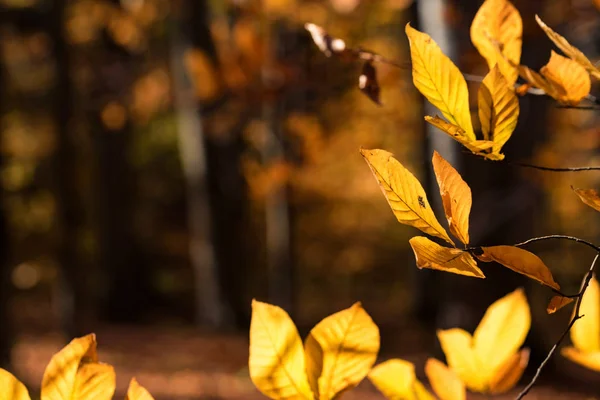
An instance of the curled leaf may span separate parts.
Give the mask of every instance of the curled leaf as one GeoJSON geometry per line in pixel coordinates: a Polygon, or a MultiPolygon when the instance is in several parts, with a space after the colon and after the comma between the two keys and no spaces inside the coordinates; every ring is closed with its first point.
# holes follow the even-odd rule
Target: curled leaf
{"type": "Polygon", "coordinates": [[[377,80],[377,72],[371,60],[367,60],[363,65],[362,71],[359,77],[359,88],[361,91],[363,93],[374,102],[379,105],[381,105],[380,98],[380,87],[377,80]]]}
{"type": "Polygon", "coordinates": [[[483,253],[475,256],[482,261],[487,262],[494,261],[516,272],[535,280],[556,290],[560,290],[560,286],[554,280],[552,274],[549,269],[539,257],[532,253],[520,248],[513,246],[492,246],[490,247],[482,247],[483,253]]]}
{"type": "Polygon", "coordinates": [[[373,368],[369,374],[369,379],[385,397],[391,400],[436,400],[416,378],[413,364],[407,361],[399,359],[393,359],[382,363],[373,368]]]}
{"type": "Polygon", "coordinates": [[[442,119],[437,116],[425,116],[424,118],[427,122],[441,130],[460,143],[475,154],[494,160],[500,160],[504,158],[504,155],[500,154],[490,153],[489,151],[494,145],[493,141],[483,140],[471,140],[465,133],[463,129],[442,119]]]}
{"type": "Polygon", "coordinates": [[[572,298],[565,297],[558,295],[556,295],[551,298],[546,310],[548,314],[552,314],[569,304],[575,300],[572,298]]]}
{"type": "Polygon", "coordinates": [[[375,177],[396,218],[400,223],[412,226],[426,233],[440,238],[454,245],[447,233],[437,220],[429,203],[425,192],[418,179],[387,151],[377,149],[371,150],[361,149],[361,153],[375,177]]]}
{"type": "Polygon", "coordinates": [[[470,254],[459,249],[443,247],[425,237],[419,236],[411,238],[409,242],[414,252],[418,268],[428,268],[452,273],[456,274],[481,278],[485,278],[483,272],[477,267],[477,263],[470,254]]]}
{"type": "Polygon", "coordinates": [[[582,202],[595,210],[600,211],[600,196],[596,190],[592,189],[582,189],[576,188],[578,189],[573,189],[582,202]]]}
{"type": "Polygon", "coordinates": [[[513,388],[521,378],[525,369],[527,366],[529,361],[530,351],[527,347],[514,354],[503,364],[498,369],[490,382],[489,392],[492,394],[501,394],[506,392],[513,388]]]}
{"type": "Polygon", "coordinates": [[[457,375],[444,364],[435,358],[430,358],[426,361],[425,368],[425,372],[434,391],[440,400],[466,400],[466,390],[464,384],[457,375]]]}

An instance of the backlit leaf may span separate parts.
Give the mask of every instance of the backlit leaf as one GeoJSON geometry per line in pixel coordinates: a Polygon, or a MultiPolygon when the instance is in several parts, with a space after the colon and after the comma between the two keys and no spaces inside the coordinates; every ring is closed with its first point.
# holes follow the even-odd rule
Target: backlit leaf
{"type": "Polygon", "coordinates": [[[77,372],[77,376],[72,398],[79,400],[111,400],[115,392],[116,378],[114,368],[107,364],[91,362],[82,364],[77,372]]]}
{"type": "Polygon", "coordinates": [[[574,299],[572,298],[565,297],[558,295],[556,295],[551,298],[546,310],[548,314],[552,314],[574,301],[574,299]]]}
{"type": "Polygon", "coordinates": [[[44,373],[42,382],[41,397],[45,400],[72,400],[75,389],[77,381],[78,370],[82,361],[94,363],[98,361],[96,350],[96,339],[94,333],[81,338],[77,338],[72,341],[60,351],[53,356],[44,373]]]}
{"type": "Polygon", "coordinates": [[[425,372],[434,391],[440,400],[466,400],[466,390],[464,384],[457,375],[444,364],[435,358],[429,358],[425,365],[425,372]]]}
{"type": "Polygon", "coordinates": [[[479,9],[475,16],[470,29],[471,40],[479,52],[486,60],[490,69],[497,65],[504,76],[509,86],[513,86],[517,80],[518,72],[514,66],[520,63],[522,40],[522,19],[517,9],[508,0],[486,0],[479,9]],[[497,52],[499,47],[501,53],[497,52]]]}
{"type": "Polygon", "coordinates": [[[379,184],[381,189],[397,219],[401,223],[415,227],[428,234],[441,238],[454,245],[447,233],[437,220],[427,199],[425,191],[414,175],[409,171],[387,151],[377,149],[373,150],[360,149],[362,154],[379,184]]]}
{"type": "Polygon", "coordinates": [[[326,400],[335,398],[342,392],[354,387],[366,377],[375,361],[379,350],[379,329],[359,303],[355,303],[352,307],[334,314],[324,319],[312,329],[306,341],[305,348],[307,371],[310,384],[319,399],[326,400]]]}
{"type": "Polygon", "coordinates": [[[576,105],[589,94],[591,87],[591,83],[589,75],[581,65],[570,59],[562,56],[552,51],[550,60],[540,71],[543,76],[555,87],[561,87],[564,91],[564,95],[559,95],[554,98],[563,104],[576,105]]]}
{"type": "Polygon", "coordinates": [[[488,262],[494,261],[516,272],[526,276],[559,291],[561,287],[554,280],[552,274],[549,269],[539,257],[532,253],[520,248],[513,246],[492,246],[490,247],[482,247],[483,254],[477,256],[481,261],[488,262]]]}
{"type": "Polygon", "coordinates": [[[478,358],[472,346],[472,336],[467,332],[458,328],[444,330],[438,330],[437,335],[449,366],[460,378],[470,390],[481,392],[485,390],[487,386],[487,382],[484,376],[481,372],[484,367],[478,358]]]}
{"type": "Polygon", "coordinates": [[[126,400],[154,400],[153,396],[142,386],[139,384],[135,378],[132,378],[129,385],[126,397],[126,400]]]}
{"type": "Polygon", "coordinates": [[[462,74],[454,64],[442,51],[430,36],[413,28],[407,23],[405,30],[409,40],[411,54],[413,83],[417,88],[434,106],[438,108],[449,122],[461,128],[468,139],[475,140],[475,135],[473,130],[469,106],[467,83],[462,74]]]}
{"type": "Polygon", "coordinates": [[[10,373],[4,369],[0,369],[0,400],[30,400],[30,396],[25,386],[15,377],[10,373]]]}
{"type": "Polygon", "coordinates": [[[585,353],[600,352],[600,285],[595,276],[590,280],[589,285],[584,294],[581,303],[580,310],[580,314],[585,316],[576,321],[570,331],[571,340],[576,348],[580,351],[585,353]]]}
{"type": "Polygon", "coordinates": [[[263,394],[273,399],[304,399],[311,400],[313,396],[309,386],[305,370],[305,360],[303,346],[296,327],[286,312],[279,307],[253,300],[250,332],[249,365],[250,376],[254,384],[263,394]]]}
{"type": "Polygon", "coordinates": [[[567,56],[581,65],[593,76],[597,79],[600,79],[600,70],[578,49],[570,44],[565,38],[554,31],[549,27],[536,15],[535,17],[537,22],[554,44],[567,56]]]}
{"type": "Polygon", "coordinates": [[[496,371],[512,356],[516,353],[523,343],[530,328],[531,320],[529,305],[522,289],[518,289],[496,301],[489,307],[473,335],[473,347],[478,359],[483,364],[479,374],[483,375],[486,381],[491,381],[495,376],[496,371]]]}
{"type": "Polygon", "coordinates": [[[472,197],[470,188],[455,169],[436,151],[434,151],[432,162],[434,171],[440,191],[443,202],[443,206],[446,217],[448,221],[450,232],[462,242],[466,245],[469,243],[469,217],[472,204],[472,197]]]}
{"type": "Polygon", "coordinates": [[[393,359],[382,363],[373,368],[369,374],[369,379],[386,398],[392,400],[436,400],[416,378],[413,364],[407,361],[399,359],[393,359]]]}
{"type": "Polygon", "coordinates": [[[592,189],[574,189],[575,194],[576,193],[583,203],[596,210],[600,212],[600,196],[596,190],[592,189]]]}
{"type": "Polygon", "coordinates": [[[557,86],[555,85],[544,77],[531,69],[523,65],[518,66],[519,75],[525,80],[532,86],[543,90],[547,94],[551,97],[555,99],[559,98],[563,98],[566,94],[565,89],[561,86],[557,86]]]}
{"type": "Polygon", "coordinates": [[[583,352],[573,347],[567,346],[569,347],[565,347],[561,350],[561,354],[572,361],[594,371],[600,372],[600,351],[589,353],[583,352]]]}
{"type": "Polygon", "coordinates": [[[482,140],[471,140],[461,128],[446,121],[436,116],[425,116],[424,119],[429,123],[438,128],[463,145],[475,154],[494,160],[500,160],[505,157],[501,154],[489,153],[490,149],[495,145],[492,141],[482,140]]]}
{"type": "Polygon", "coordinates": [[[425,237],[419,236],[411,238],[409,242],[414,252],[418,268],[427,268],[463,275],[481,278],[485,278],[483,272],[477,267],[477,263],[470,254],[459,249],[443,247],[425,237]]]}
{"type": "Polygon", "coordinates": [[[527,367],[529,361],[530,349],[525,348],[509,357],[498,369],[494,374],[490,383],[489,390],[490,394],[499,394],[507,392],[515,386],[521,378],[526,367],[527,367]]]}
{"type": "Polygon", "coordinates": [[[494,66],[484,79],[479,89],[478,96],[479,115],[484,139],[489,140],[493,142],[492,152],[499,153],[501,149],[511,136],[516,127],[519,114],[519,103],[515,93],[509,86],[507,82],[497,66],[494,66]]]}

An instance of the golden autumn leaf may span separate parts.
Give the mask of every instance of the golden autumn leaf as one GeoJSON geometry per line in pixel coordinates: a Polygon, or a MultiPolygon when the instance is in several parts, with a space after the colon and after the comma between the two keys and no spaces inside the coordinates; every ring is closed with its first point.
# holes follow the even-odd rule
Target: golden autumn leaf
{"type": "Polygon", "coordinates": [[[253,300],[252,305],[252,314],[250,330],[249,366],[250,376],[253,383],[263,394],[273,399],[314,399],[310,388],[305,369],[305,361],[303,345],[296,327],[286,312],[279,307],[253,300]]]}
{"type": "Polygon", "coordinates": [[[418,268],[428,268],[452,273],[480,278],[485,278],[483,272],[477,267],[477,263],[469,253],[459,249],[443,247],[425,237],[419,236],[411,238],[409,242],[414,252],[418,268]]]}
{"type": "Polygon", "coordinates": [[[479,52],[486,60],[490,69],[497,65],[504,76],[509,86],[513,86],[518,78],[518,70],[514,67],[520,63],[522,40],[522,20],[518,11],[509,0],[486,0],[478,10],[471,25],[470,32],[471,40],[479,52]]]}
{"type": "Polygon", "coordinates": [[[570,59],[551,51],[551,56],[549,61],[540,71],[543,76],[555,87],[562,88],[564,95],[558,95],[554,98],[563,104],[576,105],[589,94],[591,87],[591,83],[589,75],[581,65],[570,59]]]}
{"type": "Polygon", "coordinates": [[[531,321],[529,306],[522,289],[518,289],[496,301],[489,307],[472,337],[468,332],[457,328],[438,331],[438,337],[450,367],[461,379],[469,389],[479,392],[491,393],[508,390],[514,386],[520,378],[528,360],[528,352],[519,352],[519,348],[523,343],[530,327],[531,321]]]}
{"type": "Polygon", "coordinates": [[[436,400],[416,377],[413,364],[407,361],[399,359],[391,359],[374,367],[368,375],[369,379],[386,398],[392,400],[436,400]]]}
{"type": "Polygon", "coordinates": [[[519,103],[515,93],[511,88],[497,66],[494,66],[484,79],[478,91],[478,108],[482,131],[484,139],[493,142],[492,153],[500,153],[501,149],[511,136],[516,127],[519,114],[519,103]]]}
{"type": "Polygon", "coordinates": [[[585,316],[576,321],[570,331],[571,340],[576,348],[580,351],[585,353],[600,352],[600,285],[595,276],[590,280],[588,287],[583,295],[580,307],[580,314],[585,316]]]}
{"type": "Polygon", "coordinates": [[[466,389],[464,384],[456,374],[440,361],[434,358],[430,358],[426,361],[425,368],[425,372],[431,385],[433,390],[440,400],[466,400],[466,389]]]}
{"type": "Polygon", "coordinates": [[[566,94],[565,89],[560,86],[555,85],[544,77],[526,66],[522,65],[517,66],[519,74],[522,78],[528,82],[529,86],[535,87],[543,90],[547,94],[551,97],[555,99],[564,97],[566,94]]]}
{"type": "Polygon", "coordinates": [[[129,385],[126,397],[126,400],[154,400],[153,396],[142,386],[139,384],[135,378],[132,378],[129,385]]]}
{"type": "Polygon", "coordinates": [[[73,392],[72,399],[83,400],[111,400],[115,392],[116,378],[114,368],[107,364],[92,362],[84,363],[79,368],[73,392]]]}
{"type": "Polygon", "coordinates": [[[551,298],[546,310],[548,314],[552,314],[569,304],[575,300],[572,298],[564,297],[560,295],[556,295],[551,298]]]}
{"type": "Polygon", "coordinates": [[[432,162],[434,171],[442,199],[444,211],[449,225],[450,232],[467,246],[469,242],[469,219],[472,201],[471,189],[456,170],[436,151],[434,151],[432,162]]]}
{"type": "Polygon", "coordinates": [[[10,373],[4,369],[0,369],[0,400],[30,400],[30,396],[25,386],[15,377],[10,373]]]}
{"type": "Polygon", "coordinates": [[[452,124],[461,128],[466,138],[472,141],[476,140],[472,124],[469,105],[467,84],[461,72],[455,65],[442,51],[430,36],[413,28],[407,23],[405,30],[409,40],[412,64],[412,70],[413,82],[416,87],[435,107],[439,109],[447,120],[452,124]]]}
{"type": "Polygon", "coordinates": [[[374,175],[395,216],[400,223],[412,226],[426,233],[440,238],[454,245],[447,233],[437,220],[429,203],[425,192],[418,179],[387,151],[376,149],[372,150],[360,149],[361,153],[374,175]]]}
{"type": "Polygon", "coordinates": [[[600,351],[596,352],[588,353],[582,352],[575,348],[570,346],[561,349],[561,354],[565,357],[574,362],[581,365],[586,368],[595,371],[600,372],[600,351]]]}
{"type": "Polygon", "coordinates": [[[305,343],[305,352],[308,380],[316,398],[324,400],[334,399],[341,393],[356,386],[366,377],[376,360],[379,349],[380,340],[378,327],[359,303],[355,303],[352,307],[333,314],[325,318],[312,329],[305,343]]]}
{"type": "Polygon", "coordinates": [[[596,190],[592,189],[582,189],[576,188],[578,189],[573,189],[583,203],[596,210],[600,212],[600,195],[596,190]]]}
{"type": "Polygon", "coordinates": [[[90,334],[81,338],[77,338],[73,340],[59,352],[54,355],[45,370],[42,381],[41,396],[44,400],[69,400],[73,398],[78,378],[78,371],[82,361],[94,363],[97,362],[96,344],[96,338],[94,334],[90,334]]]}
{"type": "Polygon", "coordinates": [[[600,70],[578,49],[570,44],[565,38],[554,31],[544,23],[538,15],[535,16],[537,22],[552,42],[566,55],[571,59],[583,66],[589,73],[597,79],[600,79],[600,70]]]}
{"type": "Polygon", "coordinates": [[[532,253],[523,249],[513,246],[507,246],[503,245],[499,246],[482,247],[483,254],[476,255],[479,260],[486,262],[490,262],[494,261],[516,272],[535,280],[556,290],[560,290],[560,286],[555,282],[550,270],[539,257],[532,253]]]}
{"type": "Polygon", "coordinates": [[[527,366],[529,361],[530,351],[528,348],[524,348],[507,359],[504,364],[501,365],[495,373],[494,376],[490,382],[489,391],[492,394],[501,394],[507,392],[515,386],[521,378],[525,369],[527,366]]]}

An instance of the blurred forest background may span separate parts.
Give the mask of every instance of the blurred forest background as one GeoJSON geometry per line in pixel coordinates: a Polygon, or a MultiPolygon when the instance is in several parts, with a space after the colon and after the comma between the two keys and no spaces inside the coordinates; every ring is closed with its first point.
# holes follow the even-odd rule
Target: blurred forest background
{"type": "MultiPolygon", "coordinates": [[[[247,331],[252,297],[277,304],[289,311],[303,335],[322,318],[360,300],[382,330],[382,356],[440,355],[434,329],[460,326],[472,331],[489,304],[516,286],[525,286],[532,306],[533,327],[527,344],[533,348],[532,370],[566,325],[570,313],[544,314],[550,291],[498,266],[483,267],[488,279],[481,281],[433,271],[417,271],[408,240],[419,232],[397,223],[359,152],[359,147],[389,149],[425,183],[431,202],[441,207],[437,186],[429,168],[434,147],[458,169],[474,191],[470,233],[474,245],[515,243],[540,234],[569,234],[599,243],[599,215],[578,201],[569,187],[598,187],[600,173],[552,174],[477,159],[423,123],[427,106],[412,84],[410,70],[377,65],[383,107],[374,104],[356,88],[361,65],[327,57],[314,45],[303,24],[311,21],[352,46],[361,46],[403,63],[409,61],[405,23],[431,34],[463,72],[484,76],[488,68],[469,40],[469,27],[480,0],[0,0],[0,198],[0,360],[34,388],[51,353],[75,336],[98,332],[101,358],[116,365],[121,389],[128,381],[119,368],[137,376],[156,397],[215,398],[256,395],[247,378],[247,331]]],[[[555,166],[600,165],[598,112],[559,108],[549,97],[522,97],[519,126],[505,148],[508,160],[555,166]]],[[[600,12],[592,0],[513,1],[524,19],[523,64],[537,69],[549,59],[551,43],[534,21],[535,13],[594,60],[600,51],[600,12]]],[[[571,243],[552,242],[530,247],[547,262],[565,292],[575,292],[594,254],[571,243]]],[[[556,357],[554,368],[588,382],[594,377],[556,357]]],[[[474,101],[478,84],[468,84],[474,101]]]]}

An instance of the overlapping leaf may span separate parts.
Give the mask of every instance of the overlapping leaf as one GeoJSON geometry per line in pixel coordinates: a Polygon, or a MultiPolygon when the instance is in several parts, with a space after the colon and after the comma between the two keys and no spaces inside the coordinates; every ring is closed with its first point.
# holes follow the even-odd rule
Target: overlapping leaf
{"type": "Polygon", "coordinates": [[[509,86],[513,86],[517,79],[519,71],[514,67],[520,63],[522,40],[522,19],[517,9],[508,0],[486,0],[479,9],[475,16],[470,29],[471,40],[479,52],[486,60],[490,69],[497,65],[504,76],[509,86]]]}
{"type": "Polygon", "coordinates": [[[378,182],[382,191],[397,219],[401,223],[413,226],[428,234],[441,238],[452,244],[454,244],[443,227],[439,224],[427,199],[426,193],[416,177],[388,152],[383,150],[368,150],[360,149],[362,154],[378,182]]]}
{"type": "Polygon", "coordinates": [[[477,356],[472,346],[472,336],[467,332],[458,328],[453,328],[446,330],[438,330],[437,336],[449,366],[460,378],[470,390],[481,392],[485,391],[487,384],[484,377],[481,372],[484,367],[477,356]]]}
{"type": "Polygon", "coordinates": [[[481,278],[485,278],[483,272],[477,267],[477,263],[469,253],[459,249],[443,247],[425,237],[419,236],[411,238],[409,242],[414,252],[418,268],[425,268],[439,270],[456,274],[481,278]]]}
{"type": "Polygon", "coordinates": [[[369,379],[385,397],[391,400],[435,400],[435,397],[433,397],[416,377],[413,364],[407,361],[399,359],[392,359],[380,364],[373,368],[369,374],[369,379]]]}
{"type": "Polygon", "coordinates": [[[430,358],[426,361],[425,368],[425,372],[434,391],[440,400],[466,400],[466,389],[464,384],[457,375],[444,364],[435,358],[430,358]]]}
{"type": "Polygon", "coordinates": [[[424,118],[427,122],[441,130],[475,154],[492,159],[498,159],[488,151],[493,147],[493,142],[485,140],[472,140],[466,136],[464,130],[459,127],[444,120],[437,116],[425,116],[424,118]]]}
{"type": "Polygon", "coordinates": [[[526,367],[527,367],[529,361],[530,349],[525,348],[511,356],[498,368],[490,381],[489,388],[490,394],[501,394],[507,392],[515,386],[521,378],[526,367]]]}
{"type": "Polygon", "coordinates": [[[574,191],[583,203],[596,210],[600,212],[600,195],[596,190],[592,189],[574,189],[574,191]]]}

